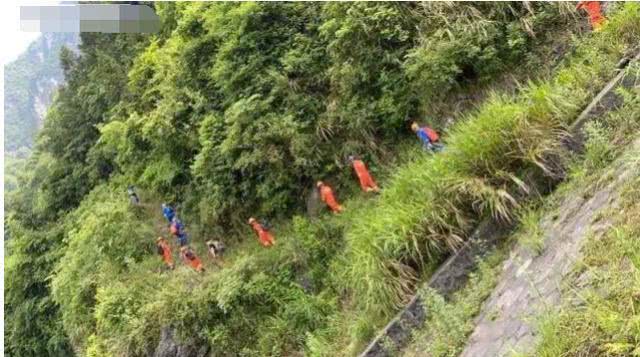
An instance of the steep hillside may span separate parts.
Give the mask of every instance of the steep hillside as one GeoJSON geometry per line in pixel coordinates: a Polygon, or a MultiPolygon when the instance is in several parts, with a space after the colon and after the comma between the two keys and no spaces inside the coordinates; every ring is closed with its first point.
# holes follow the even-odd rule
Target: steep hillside
{"type": "Polygon", "coordinates": [[[6,226],[12,238],[7,247],[5,301],[5,339],[9,356],[76,355],[96,356],[313,355],[355,355],[455,246],[463,243],[476,223],[488,215],[513,220],[515,208],[531,199],[530,179],[551,184],[563,176],[565,128],[611,75],[616,63],[640,38],[640,6],[630,3],[614,9],[609,22],[599,33],[584,32],[584,19],[567,3],[160,3],[156,7],[164,25],[157,36],[122,34],[82,34],[78,56],[64,56],[65,82],[51,107],[33,155],[18,183],[19,189],[8,197],[11,203],[6,226]],[[163,271],[153,243],[158,235],[169,235],[159,209],[162,202],[173,203],[186,226],[190,245],[204,261],[205,273],[198,274],[179,260],[175,270],[163,271]],[[408,125],[413,118],[431,124],[442,133],[447,149],[434,156],[420,150],[408,125]],[[319,179],[330,182],[345,207],[344,213],[307,215],[319,179]],[[361,155],[382,187],[381,195],[358,193],[346,156],[361,155]],[[277,244],[269,249],[259,246],[246,222],[250,216],[270,219],[277,244]],[[223,239],[229,248],[221,266],[208,260],[203,242],[211,238],[223,239]],[[137,185],[142,205],[130,205],[125,188],[137,185]]]}
{"type": "Polygon", "coordinates": [[[426,290],[422,292],[427,317],[423,327],[414,333],[414,342],[400,356],[452,356],[573,356],[594,355],[628,356],[636,352],[640,335],[634,324],[638,314],[633,307],[637,292],[637,245],[631,235],[638,227],[632,220],[637,216],[637,190],[640,141],[636,139],[640,124],[640,64],[636,64],[626,72],[630,79],[622,105],[594,118],[587,126],[585,152],[573,159],[566,180],[552,195],[535,201],[519,210],[521,225],[502,246],[485,259],[467,285],[447,301],[437,292],[426,290]]]}
{"type": "Polygon", "coordinates": [[[63,70],[60,64],[60,48],[65,47],[72,50],[76,48],[78,40],[77,34],[69,33],[47,33],[42,35],[29,46],[27,50],[14,61],[5,65],[4,96],[5,154],[21,156],[18,152],[21,148],[32,148],[37,131],[41,128],[46,111],[51,102],[55,88],[63,81],[63,70]]]}

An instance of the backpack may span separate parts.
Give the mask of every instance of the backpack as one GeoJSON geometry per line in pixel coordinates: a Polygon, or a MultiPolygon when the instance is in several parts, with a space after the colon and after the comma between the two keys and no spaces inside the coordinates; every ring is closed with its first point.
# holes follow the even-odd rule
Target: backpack
{"type": "Polygon", "coordinates": [[[195,258],[194,254],[192,253],[194,252],[188,251],[185,254],[186,258],[189,260],[194,260],[195,258]]]}
{"type": "Polygon", "coordinates": [[[157,252],[159,255],[163,255],[164,254],[164,250],[161,245],[157,244],[156,246],[157,250],[157,252]]]}
{"type": "Polygon", "coordinates": [[[439,140],[439,136],[436,131],[428,127],[426,127],[424,128],[425,132],[431,141],[432,142],[436,142],[439,140]]]}

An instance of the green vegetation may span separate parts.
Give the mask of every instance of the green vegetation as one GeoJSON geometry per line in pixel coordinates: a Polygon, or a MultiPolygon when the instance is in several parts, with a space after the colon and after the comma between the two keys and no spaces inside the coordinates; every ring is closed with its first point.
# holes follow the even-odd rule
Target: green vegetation
{"type": "Polygon", "coordinates": [[[562,156],[560,145],[565,127],[608,76],[624,50],[639,40],[640,6],[627,3],[597,35],[569,40],[575,49],[549,79],[520,87],[516,97],[497,93],[447,130],[447,150],[433,158],[403,143],[410,136],[405,120],[437,113],[430,123],[443,130],[445,115],[460,114],[446,108],[449,98],[470,88],[490,84],[501,74],[525,63],[535,66],[536,48],[560,33],[569,38],[574,19],[566,4],[408,3],[164,3],[156,5],[164,26],[157,36],[83,34],[79,56],[64,51],[61,58],[66,80],[52,106],[34,152],[19,180],[19,189],[9,197],[7,277],[5,312],[5,339],[9,356],[70,355],[70,351],[87,356],[149,355],[156,347],[163,327],[174,329],[181,344],[207,347],[212,354],[269,355],[354,355],[448,250],[463,241],[475,222],[489,214],[508,220],[526,195],[529,177],[554,179],[562,156]],[[200,276],[181,264],[172,272],[161,272],[159,258],[153,254],[153,239],[166,231],[159,210],[162,201],[178,202],[196,252],[205,259],[202,243],[210,237],[223,237],[230,249],[222,270],[207,262],[207,273],[200,276]],[[339,216],[302,217],[305,200],[318,178],[330,180],[347,210],[339,216]],[[362,154],[383,183],[383,193],[376,199],[354,194],[356,188],[344,158],[351,153],[362,154]],[[269,250],[259,247],[244,222],[249,215],[273,218],[277,245],[269,250]],[[132,182],[139,187],[143,206],[130,208],[124,188],[132,182]]]}
{"type": "Polygon", "coordinates": [[[64,46],[75,48],[79,37],[72,33],[51,33],[40,36],[19,58],[5,66],[4,83],[4,111],[5,129],[4,136],[5,140],[4,147],[5,153],[15,153],[20,156],[20,150],[31,148],[35,140],[37,131],[42,125],[42,112],[51,101],[55,86],[63,80],[63,72],[60,65],[59,56],[60,49],[64,46]]]}
{"type": "Polygon", "coordinates": [[[228,229],[241,222],[239,218],[251,215],[288,217],[305,203],[298,198],[307,196],[314,188],[315,179],[329,176],[340,189],[351,177],[343,162],[349,154],[360,153],[370,162],[377,163],[389,156],[389,149],[407,135],[407,119],[429,113],[428,108],[467,82],[481,83],[521,59],[535,43],[522,22],[531,23],[534,29],[566,23],[556,6],[542,6],[532,14],[526,8],[507,5],[381,4],[245,4],[173,4],[158,9],[168,23],[176,26],[167,36],[154,39],[135,62],[129,74],[130,99],[124,100],[112,118],[101,127],[102,136],[95,148],[95,156],[113,163],[117,172],[124,172],[169,198],[184,199],[185,212],[207,226],[228,229]],[[470,22],[463,9],[484,20],[470,22]],[[437,30],[451,20],[448,34],[437,30]],[[434,45],[447,47],[437,51],[429,47],[434,45]],[[429,51],[430,56],[420,56],[418,51],[429,51]]]}
{"type": "MultiPolygon", "coordinates": [[[[543,217],[552,215],[563,198],[594,189],[610,168],[610,164],[623,153],[633,160],[638,151],[627,152],[631,142],[640,128],[640,92],[624,92],[625,101],[622,107],[593,122],[585,130],[587,137],[584,154],[574,158],[568,173],[569,179],[561,184],[555,193],[518,210],[517,214],[519,227],[504,244],[479,264],[478,272],[473,274],[468,283],[447,302],[436,292],[419,290],[429,314],[424,326],[414,334],[413,341],[402,353],[407,356],[457,356],[462,350],[475,326],[474,320],[484,301],[493,290],[501,271],[502,263],[515,243],[528,248],[535,254],[542,253],[544,245],[541,223],[543,217]]],[[[573,277],[584,276],[593,277],[599,282],[585,292],[571,282],[568,291],[567,306],[559,313],[550,312],[541,319],[539,329],[543,342],[535,356],[567,356],[598,355],[593,348],[606,355],[625,355],[631,351],[629,342],[594,341],[591,337],[602,335],[595,330],[608,319],[615,320],[608,327],[610,332],[629,331],[633,322],[615,321],[616,316],[633,316],[629,315],[615,315],[604,313],[615,304],[623,305],[613,308],[619,311],[632,308],[623,300],[610,301],[607,297],[634,299],[629,293],[636,288],[625,287],[627,295],[619,296],[622,286],[629,283],[628,271],[617,270],[617,263],[625,260],[625,254],[633,254],[633,241],[629,233],[613,227],[609,237],[593,239],[585,249],[587,256],[576,268],[573,277]],[[609,280],[612,269],[617,280],[609,280]],[[592,293],[597,296],[598,300],[591,300],[592,293]],[[608,284],[613,281],[622,285],[608,284]],[[596,259],[599,265],[591,264],[596,259]]],[[[629,184],[623,195],[627,202],[625,206],[635,207],[624,220],[635,219],[638,214],[636,204],[638,192],[633,188],[637,181],[629,184]]],[[[637,342],[639,335],[635,332],[623,333],[624,338],[637,342]]],[[[616,338],[617,334],[608,334],[607,338],[616,338]]]]}
{"type": "Polygon", "coordinates": [[[528,248],[533,254],[537,255],[541,253],[544,248],[544,238],[540,225],[540,221],[543,211],[538,207],[528,207],[522,211],[518,218],[523,231],[517,238],[519,243],[528,248]]]}
{"type": "Polygon", "coordinates": [[[9,192],[13,191],[18,188],[18,176],[24,169],[27,161],[23,158],[6,156],[4,166],[4,182],[5,192],[9,192]]]}
{"type": "Polygon", "coordinates": [[[429,313],[423,328],[414,334],[412,343],[401,354],[408,357],[413,356],[457,356],[462,350],[467,340],[468,335],[472,332],[475,326],[473,318],[477,315],[484,301],[492,291],[498,279],[502,262],[507,255],[510,244],[504,244],[504,246],[498,249],[489,256],[479,263],[477,272],[472,273],[464,288],[455,294],[449,301],[445,301],[443,297],[434,291],[422,289],[419,291],[424,301],[424,307],[429,313]]]}
{"type": "MultiPolygon", "coordinates": [[[[345,231],[346,246],[342,265],[337,266],[335,276],[344,276],[340,283],[344,290],[350,291],[350,300],[355,302],[355,309],[364,321],[355,322],[351,330],[353,341],[364,340],[372,336],[371,321],[384,320],[406,299],[419,275],[414,266],[426,261],[433,263],[442,252],[460,243],[478,219],[489,214],[502,219],[513,219],[514,210],[519,204],[517,197],[529,191],[525,176],[556,176],[555,170],[562,155],[560,141],[565,134],[562,129],[576,117],[579,110],[612,73],[612,68],[625,45],[618,40],[617,31],[627,26],[637,27],[638,22],[625,13],[610,22],[621,27],[608,27],[598,36],[585,40],[552,80],[540,84],[530,83],[516,98],[496,96],[492,97],[474,113],[449,131],[447,150],[433,159],[421,156],[399,169],[386,185],[388,187],[374,204],[368,206],[345,231]]],[[[639,16],[639,8],[631,7],[626,10],[639,16]]],[[[334,333],[345,330],[336,328],[334,333]]]]}
{"type": "Polygon", "coordinates": [[[67,244],[65,240],[70,228],[63,225],[63,217],[78,204],[100,178],[87,163],[87,152],[96,136],[95,122],[101,120],[105,111],[115,103],[122,84],[115,82],[118,73],[126,74],[125,69],[118,67],[127,62],[135,48],[136,37],[121,35],[117,37],[91,34],[82,36],[83,44],[79,46],[83,54],[79,60],[71,51],[61,51],[61,64],[66,74],[66,83],[60,90],[50,110],[33,155],[27,159],[26,170],[18,174],[18,190],[7,195],[7,218],[5,222],[5,231],[10,239],[5,242],[5,272],[8,277],[5,287],[5,352],[12,356],[67,356],[72,353],[59,311],[59,304],[53,300],[50,290],[51,278],[54,274],[58,261],[65,255],[67,244]]]}
{"type": "MultiPolygon", "coordinates": [[[[640,337],[638,305],[637,299],[640,286],[640,246],[637,239],[640,229],[638,218],[640,214],[638,179],[636,175],[634,180],[628,183],[621,194],[622,204],[603,216],[615,218],[603,236],[591,235],[582,251],[583,257],[565,283],[563,301],[560,309],[551,311],[540,319],[541,342],[536,351],[535,356],[577,356],[588,355],[631,356],[639,354],[640,337]]],[[[636,139],[636,134],[640,128],[640,90],[625,94],[625,104],[622,109],[604,118],[593,128],[586,130],[589,134],[582,167],[577,165],[572,171],[574,176],[591,183],[591,187],[600,183],[601,178],[614,158],[621,157],[625,160],[638,160],[638,148],[625,152],[621,150],[636,139]],[[616,144],[616,148],[605,145],[603,137],[616,144]]]]}

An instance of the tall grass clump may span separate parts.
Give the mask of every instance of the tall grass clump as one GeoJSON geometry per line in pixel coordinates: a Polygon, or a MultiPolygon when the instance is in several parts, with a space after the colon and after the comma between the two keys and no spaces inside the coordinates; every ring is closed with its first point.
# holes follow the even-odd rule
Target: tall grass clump
{"type": "MultiPolygon", "coordinates": [[[[608,166],[636,136],[637,131],[640,130],[640,87],[629,89],[618,88],[618,92],[623,98],[623,106],[604,117],[586,124],[583,130],[585,136],[584,153],[570,164],[569,175],[572,179],[588,180],[593,179],[602,179],[606,175],[601,175],[600,171],[608,166]]],[[[627,68],[627,75],[636,78],[640,78],[640,72],[635,72],[636,68],[627,68]]],[[[635,63],[634,67],[639,66],[635,63]]]]}
{"type": "Polygon", "coordinates": [[[446,251],[453,250],[462,243],[476,222],[489,215],[504,220],[511,220],[513,211],[525,198],[528,191],[526,176],[554,178],[557,174],[558,163],[563,155],[561,141],[567,135],[565,129],[577,115],[579,111],[613,73],[614,66],[626,48],[633,43],[630,38],[618,36],[618,28],[634,27],[629,22],[640,21],[638,4],[628,4],[618,15],[614,15],[609,25],[579,45],[575,53],[550,80],[542,83],[527,83],[516,98],[494,95],[474,113],[452,128],[448,134],[446,150],[434,157],[415,151],[404,153],[415,157],[407,165],[399,169],[387,184],[379,200],[355,218],[345,233],[346,248],[337,274],[344,277],[343,287],[349,291],[352,303],[367,316],[387,316],[404,302],[418,279],[421,268],[438,261],[446,251]]]}
{"type": "Polygon", "coordinates": [[[538,255],[543,251],[545,243],[545,238],[541,226],[542,210],[538,207],[531,206],[527,207],[524,207],[518,215],[519,223],[522,228],[517,237],[519,243],[530,250],[534,255],[538,255]]]}

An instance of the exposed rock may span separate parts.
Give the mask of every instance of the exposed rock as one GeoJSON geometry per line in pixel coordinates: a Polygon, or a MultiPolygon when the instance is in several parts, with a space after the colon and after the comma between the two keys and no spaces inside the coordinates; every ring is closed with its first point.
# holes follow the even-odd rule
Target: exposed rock
{"type": "Polygon", "coordinates": [[[191,345],[178,344],[175,339],[175,333],[174,328],[166,327],[162,329],[160,341],[152,356],[155,357],[204,357],[208,355],[208,346],[203,346],[199,348],[191,345]]]}
{"type": "Polygon", "coordinates": [[[64,81],[63,71],[60,65],[59,54],[62,46],[68,47],[71,51],[75,51],[80,38],[76,33],[44,33],[30,45],[27,50],[14,61],[6,65],[4,77],[5,89],[4,95],[5,131],[5,150],[8,155],[17,154],[20,148],[30,148],[38,131],[42,126],[47,109],[52,102],[53,94],[60,83],[64,81]]]}
{"type": "MultiPolygon", "coordinates": [[[[476,326],[461,356],[467,357],[496,356],[510,356],[514,351],[529,355],[537,338],[537,327],[535,317],[557,306],[561,299],[562,289],[562,280],[571,274],[572,268],[580,258],[582,245],[591,234],[598,236],[604,234],[609,227],[608,217],[598,220],[599,213],[606,209],[614,209],[619,202],[621,187],[637,176],[638,163],[622,160],[622,164],[616,165],[616,179],[586,198],[581,195],[574,195],[567,197],[560,204],[560,217],[556,220],[551,219],[550,215],[543,218],[541,225],[545,238],[546,246],[540,255],[533,257],[526,247],[519,245],[503,264],[503,270],[495,289],[484,305],[476,320],[476,326]],[[495,316],[494,311],[500,312],[495,316]]],[[[640,140],[634,144],[634,150],[640,150],[640,140]]],[[[584,275],[581,279],[584,283],[588,283],[589,275],[584,275]]]]}
{"type": "MultiPolygon", "coordinates": [[[[427,284],[427,286],[442,295],[448,297],[464,285],[469,276],[470,272],[474,270],[478,260],[487,253],[503,238],[510,232],[510,226],[502,224],[491,219],[485,219],[477,228],[472,235],[468,243],[447,259],[433,275],[427,284]]],[[[427,313],[424,309],[422,299],[417,294],[409,303],[385,328],[360,356],[393,356],[393,350],[401,349],[408,341],[413,330],[421,326],[425,321],[427,313]]]]}

